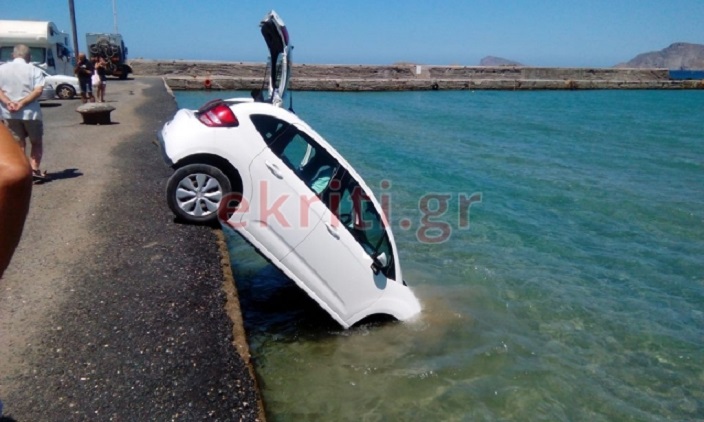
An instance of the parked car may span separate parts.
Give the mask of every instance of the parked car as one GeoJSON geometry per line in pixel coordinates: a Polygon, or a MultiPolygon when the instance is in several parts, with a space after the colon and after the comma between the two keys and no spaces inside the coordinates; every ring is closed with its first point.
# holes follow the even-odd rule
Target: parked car
{"type": "Polygon", "coordinates": [[[41,69],[45,79],[44,89],[40,98],[39,101],[47,100],[51,100],[57,97],[61,99],[73,99],[80,90],[80,86],[78,80],[75,76],[61,75],[49,75],[47,72],[40,68],[41,69]]]}
{"type": "Polygon", "coordinates": [[[382,314],[406,320],[420,313],[421,305],[404,281],[393,234],[372,191],[348,162],[320,135],[294,113],[282,107],[290,73],[289,36],[283,20],[272,10],[260,24],[271,57],[268,73],[268,88],[262,97],[210,101],[198,110],[182,109],[157,133],[164,158],[176,170],[167,183],[167,203],[175,215],[183,221],[195,223],[212,223],[216,221],[231,227],[290,278],[345,328],[371,315],[382,314]]]}

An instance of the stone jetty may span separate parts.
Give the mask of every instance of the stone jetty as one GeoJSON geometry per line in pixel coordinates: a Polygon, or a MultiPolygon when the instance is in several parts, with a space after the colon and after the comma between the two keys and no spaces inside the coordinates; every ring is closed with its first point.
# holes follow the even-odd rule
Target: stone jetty
{"type": "MultiPolygon", "coordinates": [[[[704,80],[670,80],[668,69],[620,68],[561,68],[506,66],[442,66],[402,63],[390,65],[344,65],[294,64],[290,85],[292,90],[309,91],[394,91],[417,90],[568,90],[591,89],[704,89],[704,80]]],[[[139,59],[129,62],[136,75],[163,77],[172,90],[202,90],[206,89],[245,90],[261,88],[266,70],[265,63],[196,61],[175,60],[165,61],[139,59]]]]}

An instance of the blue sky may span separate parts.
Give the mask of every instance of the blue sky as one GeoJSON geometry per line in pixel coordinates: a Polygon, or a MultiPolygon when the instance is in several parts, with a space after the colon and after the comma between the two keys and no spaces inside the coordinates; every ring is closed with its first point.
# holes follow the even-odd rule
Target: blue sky
{"type": "MultiPolygon", "coordinates": [[[[400,62],[446,65],[477,65],[483,57],[491,55],[514,60],[530,66],[591,67],[609,67],[628,60],[641,53],[663,49],[674,42],[704,43],[704,0],[550,0],[440,0],[436,1],[362,0],[340,2],[316,0],[279,1],[215,0],[115,0],[118,29],[123,35],[132,58],[206,60],[262,62],[266,60],[266,49],[258,29],[258,21],[272,8],[286,21],[295,48],[293,58],[297,63],[389,64],[400,62]]],[[[68,0],[0,0],[0,19],[52,20],[63,30],[71,33],[68,0]]],[[[113,0],[74,0],[80,49],[85,49],[85,32],[114,32],[113,0]]]]}

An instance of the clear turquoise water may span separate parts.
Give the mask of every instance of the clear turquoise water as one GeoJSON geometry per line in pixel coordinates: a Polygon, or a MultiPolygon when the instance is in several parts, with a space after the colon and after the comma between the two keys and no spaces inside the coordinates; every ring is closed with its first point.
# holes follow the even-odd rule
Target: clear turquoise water
{"type": "MultiPolygon", "coordinates": [[[[297,288],[235,235],[229,238],[249,339],[270,421],[333,420],[378,421],[394,420],[615,421],[704,420],[704,91],[464,92],[348,93],[294,93],[294,109],[339,150],[377,192],[392,199],[391,217],[406,279],[425,306],[419,322],[367,325],[343,331],[297,288]],[[443,243],[419,242],[423,212],[418,203],[434,194],[449,194],[446,213],[429,220],[451,230],[443,243]],[[460,221],[460,197],[481,194],[480,198],[460,221]],[[382,179],[391,182],[390,189],[381,189],[382,179]],[[411,222],[410,230],[402,228],[401,221],[411,222]]],[[[178,93],[179,106],[193,108],[214,97],[229,97],[231,93],[178,93]]]]}

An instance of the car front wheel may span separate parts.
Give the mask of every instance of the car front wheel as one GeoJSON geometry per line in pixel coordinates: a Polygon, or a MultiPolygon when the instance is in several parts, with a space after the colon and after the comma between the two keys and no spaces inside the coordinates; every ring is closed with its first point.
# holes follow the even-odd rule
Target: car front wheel
{"type": "Polygon", "coordinates": [[[72,86],[64,84],[60,85],[56,88],[56,95],[61,99],[71,99],[76,95],[76,91],[75,90],[72,86]]]}
{"type": "Polygon", "coordinates": [[[218,219],[218,208],[223,197],[231,192],[231,183],[227,176],[218,168],[207,164],[191,164],[180,168],[171,176],[167,184],[167,203],[171,210],[179,219],[189,223],[200,224],[215,224],[218,219]]]}

